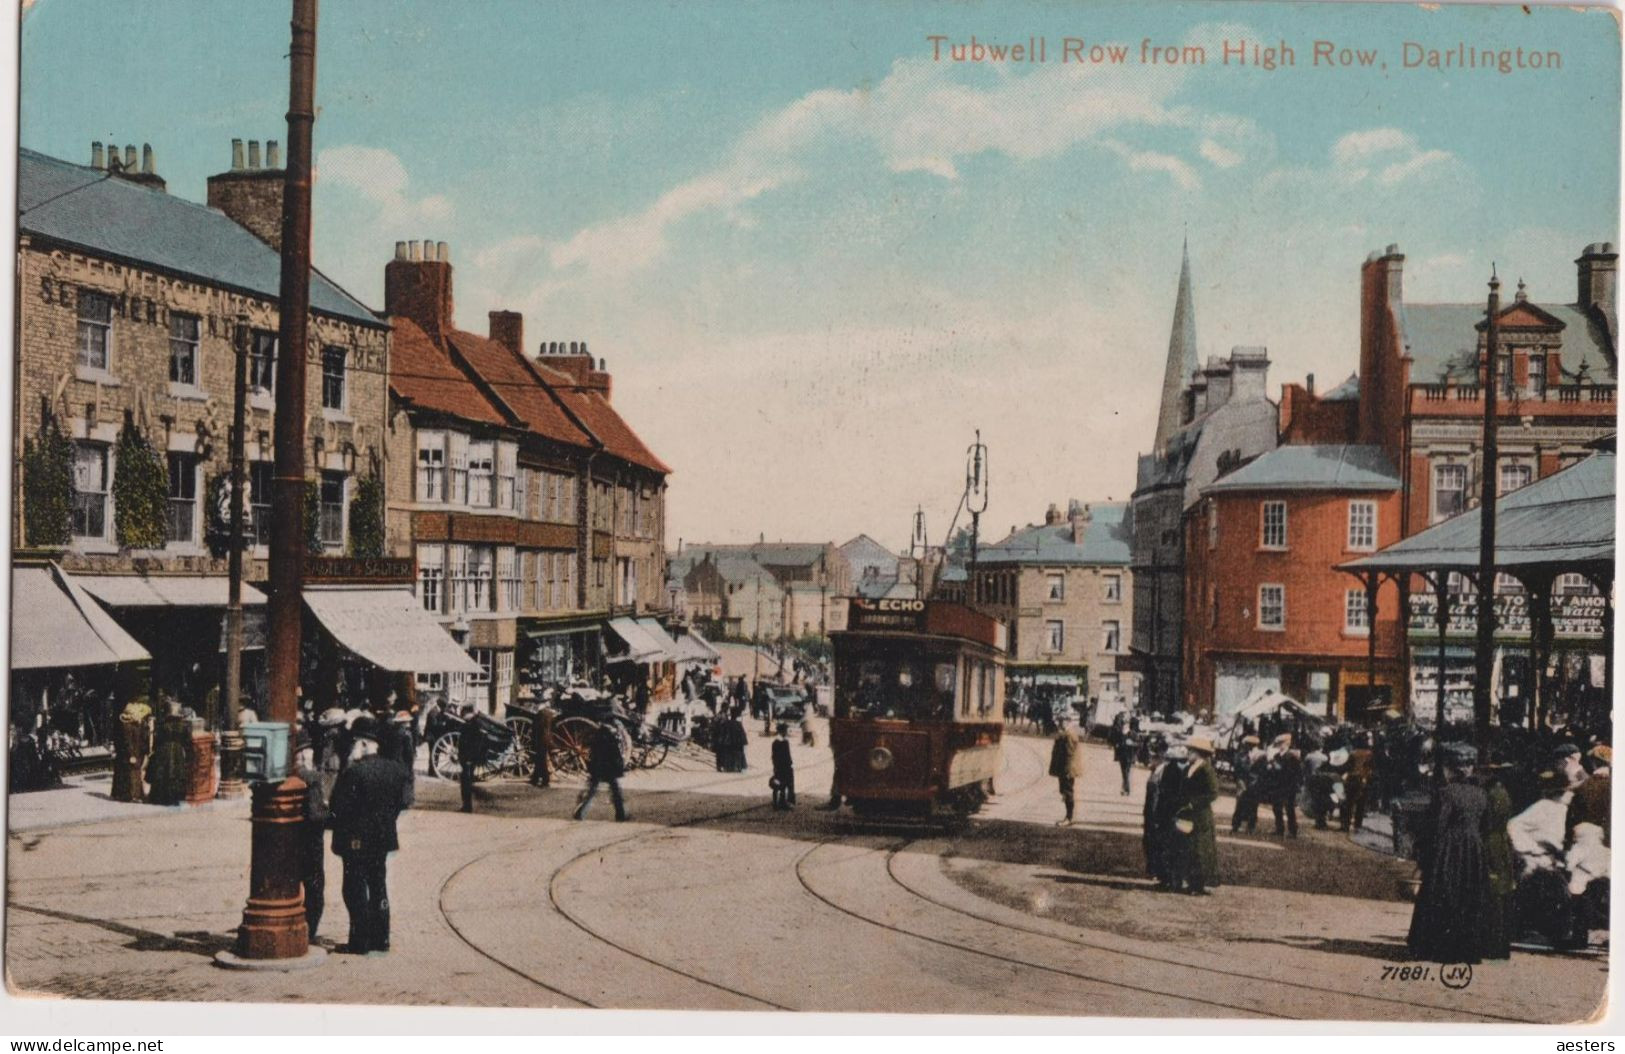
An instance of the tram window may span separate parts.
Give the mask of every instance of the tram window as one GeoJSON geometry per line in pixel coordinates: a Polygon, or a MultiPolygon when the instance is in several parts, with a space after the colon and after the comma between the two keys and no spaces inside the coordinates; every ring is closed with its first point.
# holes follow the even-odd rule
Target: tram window
{"type": "Polygon", "coordinates": [[[953,693],[955,678],[955,667],[953,663],[938,663],[935,669],[935,678],[937,691],[944,693],[953,693]]]}

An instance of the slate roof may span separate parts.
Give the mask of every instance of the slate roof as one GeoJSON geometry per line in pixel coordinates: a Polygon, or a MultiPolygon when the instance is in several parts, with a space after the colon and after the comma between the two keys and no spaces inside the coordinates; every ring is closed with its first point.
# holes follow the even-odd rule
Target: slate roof
{"type": "MultiPolygon", "coordinates": [[[[1559,570],[1586,563],[1614,563],[1616,454],[1606,450],[1500,498],[1496,504],[1496,565],[1503,570],[1541,566],[1559,570]]],[[[1423,571],[1434,568],[1471,569],[1478,565],[1481,510],[1474,508],[1368,556],[1340,566],[1347,570],[1423,571]]]]}
{"type": "Polygon", "coordinates": [[[725,581],[738,584],[753,580],[760,576],[764,590],[770,588],[777,589],[777,582],[772,573],[747,554],[720,552],[713,554],[712,559],[720,575],[725,581]]]}
{"type": "Polygon", "coordinates": [[[1204,488],[1203,493],[1235,491],[1319,490],[1338,491],[1389,491],[1398,489],[1401,484],[1398,474],[1381,447],[1361,445],[1288,445],[1266,452],[1247,464],[1204,488]]]}
{"type": "Polygon", "coordinates": [[[1359,399],[1360,395],[1359,379],[1357,374],[1351,374],[1349,378],[1320,397],[1322,402],[1332,402],[1355,401],[1359,399]]]}
{"type": "MultiPolygon", "coordinates": [[[[18,155],[19,231],[97,256],[115,257],[159,270],[276,301],[280,295],[281,254],[220,211],[90,168],[21,148],[18,155]]],[[[380,317],[313,268],[310,293],[312,311],[380,328],[384,325],[380,317]]]]}
{"type": "MultiPolygon", "coordinates": [[[[1405,349],[1413,358],[1410,374],[1412,384],[1438,384],[1445,373],[1452,380],[1476,383],[1478,375],[1477,352],[1480,326],[1486,313],[1483,304],[1402,304],[1399,314],[1405,349]]],[[[1530,304],[1563,323],[1561,351],[1565,367],[1571,371],[1585,358],[1595,372],[1605,369],[1612,376],[1616,367],[1610,339],[1598,319],[1582,306],[1560,304],[1530,304]]],[[[1520,306],[1516,301],[1505,309],[1509,311],[1520,306]]]]}
{"type": "Polygon", "coordinates": [[[1070,523],[1033,526],[1019,530],[1002,541],[980,548],[977,555],[978,565],[1129,565],[1131,533],[1125,520],[1126,504],[1091,505],[1092,522],[1085,528],[1082,544],[1073,543],[1070,523]]]}
{"type": "Polygon", "coordinates": [[[446,413],[466,420],[499,425],[508,423],[463,372],[452,363],[444,350],[417,325],[406,318],[394,318],[389,380],[391,389],[400,397],[421,408],[446,413]]]}

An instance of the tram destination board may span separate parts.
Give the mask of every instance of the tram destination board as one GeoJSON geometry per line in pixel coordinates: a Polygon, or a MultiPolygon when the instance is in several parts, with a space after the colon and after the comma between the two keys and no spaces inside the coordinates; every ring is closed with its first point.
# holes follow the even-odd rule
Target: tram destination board
{"type": "Polygon", "coordinates": [[[916,599],[883,598],[879,599],[853,598],[849,610],[848,629],[860,631],[880,631],[925,632],[927,605],[925,601],[916,599]]]}

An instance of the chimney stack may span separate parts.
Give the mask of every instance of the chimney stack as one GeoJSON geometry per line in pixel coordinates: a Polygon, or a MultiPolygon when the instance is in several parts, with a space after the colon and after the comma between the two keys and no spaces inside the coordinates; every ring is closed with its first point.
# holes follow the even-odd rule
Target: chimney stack
{"type": "Polygon", "coordinates": [[[430,240],[411,240],[405,243],[406,255],[402,256],[401,242],[397,244],[395,257],[385,267],[385,310],[388,315],[410,319],[433,337],[454,326],[454,307],[452,273],[447,243],[430,240]]]}
{"type": "Polygon", "coordinates": [[[1588,245],[1576,261],[1578,281],[1578,303],[1586,307],[1594,307],[1600,310],[1609,321],[1611,329],[1615,323],[1618,254],[1613,243],[1605,242],[1588,245]]]}
{"type": "Polygon", "coordinates": [[[518,312],[503,310],[495,310],[488,313],[489,325],[488,331],[490,339],[505,346],[516,354],[523,355],[524,339],[523,331],[524,325],[523,315],[518,312]]]}
{"type": "Polygon", "coordinates": [[[1088,505],[1074,499],[1069,502],[1068,517],[1071,530],[1071,540],[1074,545],[1082,545],[1087,528],[1092,521],[1092,515],[1088,505]]]}
{"type": "Polygon", "coordinates": [[[132,144],[125,146],[122,159],[118,145],[106,144],[105,162],[103,158],[103,143],[92,142],[92,167],[105,170],[122,179],[161,191],[166,191],[166,183],[155,171],[153,150],[150,144],[142,144],[139,160],[136,146],[132,144]]]}
{"type": "Polygon", "coordinates": [[[1058,505],[1053,502],[1046,511],[1045,518],[1045,526],[1055,526],[1059,524],[1062,518],[1058,505]]]}
{"type": "Polygon", "coordinates": [[[275,250],[280,251],[284,186],[284,173],[276,167],[278,160],[272,143],[268,143],[270,166],[261,168],[260,141],[248,140],[245,161],[244,139],[234,138],[231,142],[231,166],[228,171],[208,177],[206,201],[209,206],[219,210],[275,250]]]}

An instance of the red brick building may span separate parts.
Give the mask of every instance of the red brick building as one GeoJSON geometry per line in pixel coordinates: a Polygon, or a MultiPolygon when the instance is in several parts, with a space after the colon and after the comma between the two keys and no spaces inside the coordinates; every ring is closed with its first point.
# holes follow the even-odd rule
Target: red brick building
{"type": "Polygon", "coordinates": [[[1376,639],[1372,640],[1367,595],[1357,580],[1334,567],[1399,539],[1400,477],[1382,450],[1374,446],[1309,444],[1278,447],[1203,488],[1200,509],[1186,520],[1185,709],[1218,717],[1235,711],[1266,687],[1282,692],[1329,716],[1354,720],[1372,715],[1391,699],[1401,675],[1398,595],[1390,583],[1377,596],[1376,639]]]}

